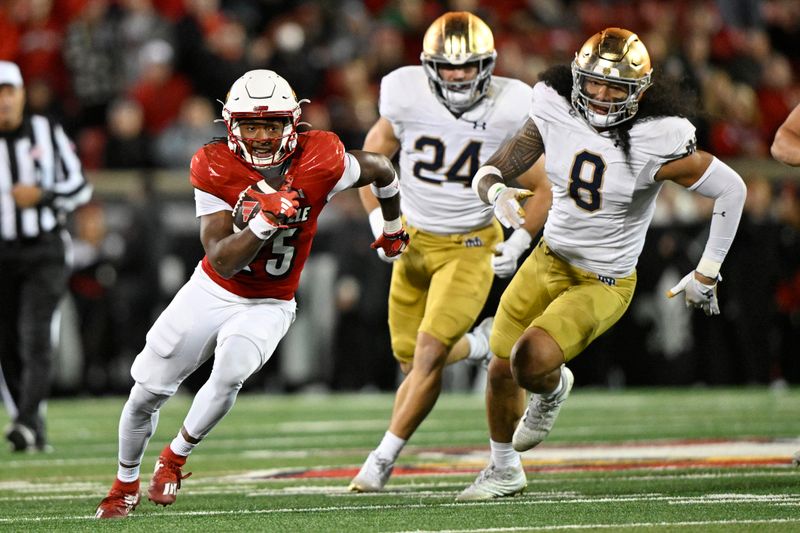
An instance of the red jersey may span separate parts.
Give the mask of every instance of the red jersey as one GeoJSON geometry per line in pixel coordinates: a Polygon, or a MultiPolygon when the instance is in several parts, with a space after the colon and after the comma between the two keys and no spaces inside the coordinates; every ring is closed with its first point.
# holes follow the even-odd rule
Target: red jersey
{"type": "MultiPolygon", "coordinates": [[[[287,222],[288,228],[282,229],[262,247],[253,261],[244,269],[229,279],[224,279],[211,267],[207,254],[202,261],[202,268],[218,285],[235,294],[247,298],[272,298],[284,300],[292,299],[298,286],[302,269],[308,257],[317,227],[317,220],[329,194],[343,174],[345,167],[345,149],[338,136],[331,132],[310,131],[299,135],[298,144],[286,174],[293,177],[292,188],[299,191],[299,207],[295,216],[287,222]]],[[[190,181],[194,187],[219,198],[234,206],[241,191],[261,180],[262,175],[231,152],[225,142],[215,142],[198,149],[191,162],[190,181]]]]}

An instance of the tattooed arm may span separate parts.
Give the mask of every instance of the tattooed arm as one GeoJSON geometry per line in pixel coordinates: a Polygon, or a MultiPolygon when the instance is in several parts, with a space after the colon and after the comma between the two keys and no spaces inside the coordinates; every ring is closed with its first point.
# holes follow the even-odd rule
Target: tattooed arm
{"type": "Polygon", "coordinates": [[[483,202],[493,206],[496,218],[506,227],[517,229],[523,226],[525,213],[521,206],[520,201],[534,194],[528,190],[509,187],[505,183],[516,179],[528,170],[544,152],[544,144],[540,133],[534,121],[529,118],[520,130],[510,139],[503,144],[476,173],[472,181],[473,190],[483,202]]]}
{"type": "Polygon", "coordinates": [[[544,152],[544,146],[542,137],[534,121],[530,117],[514,136],[502,144],[497,150],[478,171],[473,179],[472,186],[482,201],[488,204],[494,204],[494,199],[489,194],[490,190],[497,196],[500,186],[508,183],[520,176],[531,167],[544,152]]]}

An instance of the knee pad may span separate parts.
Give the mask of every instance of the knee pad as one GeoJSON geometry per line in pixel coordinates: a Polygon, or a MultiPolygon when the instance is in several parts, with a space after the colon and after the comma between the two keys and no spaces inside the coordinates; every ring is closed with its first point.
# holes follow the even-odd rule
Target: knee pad
{"type": "Polygon", "coordinates": [[[233,335],[223,340],[217,347],[212,371],[209,380],[218,386],[237,390],[241,387],[245,380],[261,368],[263,361],[261,351],[254,342],[240,335],[233,335]]]}

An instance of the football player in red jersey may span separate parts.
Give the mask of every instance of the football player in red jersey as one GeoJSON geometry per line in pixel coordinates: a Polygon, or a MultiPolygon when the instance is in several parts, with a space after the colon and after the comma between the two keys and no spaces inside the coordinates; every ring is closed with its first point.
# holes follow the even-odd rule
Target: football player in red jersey
{"type": "Polygon", "coordinates": [[[319,213],[334,194],[348,188],[369,185],[380,201],[385,230],[372,245],[392,257],[403,252],[409,240],[400,220],[399,186],[391,162],[383,155],[354,150],[347,153],[335,133],[320,131],[297,132],[301,106],[289,84],[272,70],[252,70],[237,80],[232,86],[221,113],[228,129],[227,141],[213,142],[199,149],[192,159],[190,179],[195,189],[196,214],[201,220],[200,235],[206,254],[189,281],[184,285],[147,334],[145,347],[133,363],[131,374],[135,382],[120,418],[117,477],[109,493],[97,508],[96,518],[123,518],[139,504],[139,466],[149,439],[156,427],[160,407],[176,392],[181,382],[213,355],[215,360],[209,379],[197,393],[179,432],[161,453],[148,489],[149,500],[162,505],[174,503],[183,478],[182,468],[190,452],[230,410],[244,381],[264,365],[295,318],[294,294],[316,230],[319,213]]]}

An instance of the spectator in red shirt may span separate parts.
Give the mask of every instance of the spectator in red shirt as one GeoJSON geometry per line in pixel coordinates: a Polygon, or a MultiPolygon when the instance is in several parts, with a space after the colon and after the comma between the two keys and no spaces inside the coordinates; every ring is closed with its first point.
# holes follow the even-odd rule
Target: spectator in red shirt
{"type": "Polygon", "coordinates": [[[159,134],[175,120],[185,99],[192,94],[192,88],[188,81],[181,75],[174,72],[173,65],[174,52],[170,44],[162,40],[153,40],[144,45],[141,50],[139,58],[141,63],[141,80],[130,89],[130,96],[141,104],[144,114],[144,123],[146,132],[151,136],[155,136],[159,134]]]}

